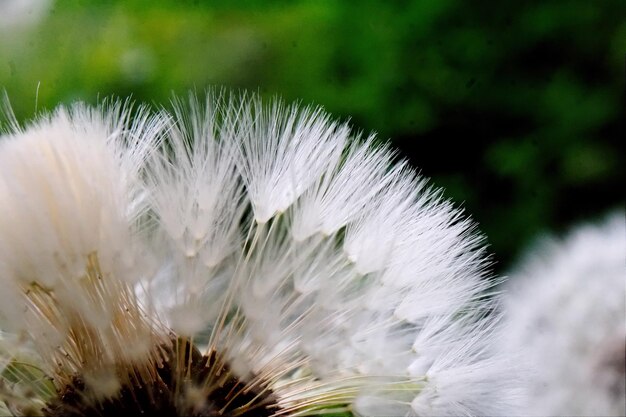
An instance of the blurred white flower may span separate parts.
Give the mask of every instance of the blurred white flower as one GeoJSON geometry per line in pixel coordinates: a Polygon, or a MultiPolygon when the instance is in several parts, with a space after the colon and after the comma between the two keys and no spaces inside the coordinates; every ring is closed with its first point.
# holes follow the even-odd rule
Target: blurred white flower
{"type": "Polygon", "coordinates": [[[509,316],[506,331],[509,336],[508,342],[513,350],[522,349],[522,357],[530,371],[525,389],[527,402],[518,412],[522,415],[555,416],[571,415],[598,416],[626,416],[626,235],[625,213],[621,211],[614,214],[598,225],[585,225],[576,229],[561,241],[547,240],[538,245],[513,274],[509,282],[510,292],[506,305],[509,316]]]}
{"type": "Polygon", "coordinates": [[[363,416],[500,415],[510,412],[513,383],[507,358],[492,347],[498,318],[482,242],[472,223],[404,163],[395,163],[393,152],[369,138],[352,137],[348,126],[334,122],[319,109],[264,105],[257,97],[210,94],[206,102],[175,103],[174,112],[148,116],[143,110],[131,119],[127,107],[62,109],[22,130],[17,128],[0,141],[0,280],[0,328],[5,331],[1,396],[13,413],[38,412],[48,416],[145,414],[215,416],[300,416],[332,413],[363,416]]]}
{"type": "Polygon", "coordinates": [[[47,13],[51,5],[52,0],[0,0],[0,31],[31,26],[39,22],[47,13]]]}

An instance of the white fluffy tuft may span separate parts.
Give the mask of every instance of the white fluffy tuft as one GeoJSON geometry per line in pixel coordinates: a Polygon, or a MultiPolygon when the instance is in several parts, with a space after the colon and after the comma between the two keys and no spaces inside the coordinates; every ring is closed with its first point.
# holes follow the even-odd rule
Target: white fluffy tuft
{"type": "Polygon", "coordinates": [[[517,412],[522,415],[626,416],[626,268],[626,214],[622,211],[611,215],[600,224],[580,226],[562,240],[546,239],[534,249],[512,274],[507,301],[507,345],[512,352],[521,350],[521,359],[530,372],[525,382],[526,401],[517,412]]]}
{"type": "Polygon", "coordinates": [[[487,293],[492,285],[484,271],[488,265],[481,241],[471,222],[403,162],[395,164],[392,150],[375,145],[374,139],[350,138],[348,127],[332,122],[321,110],[286,107],[279,103],[267,106],[255,97],[235,98],[219,93],[200,106],[194,99],[186,110],[177,104],[165,156],[154,159],[149,166],[149,183],[158,225],[177,250],[170,251],[176,292],[170,292],[168,321],[176,330],[190,332],[204,326],[209,349],[227,351],[231,366],[241,374],[269,378],[285,410],[306,412],[308,402],[339,407],[343,400],[361,415],[378,415],[389,403],[406,415],[467,415],[508,413],[512,396],[507,389],[512,383],[501,353],[490,349],[497,315],[487,293]],[[342,389],[351,394],[331,401],[332,392],[342,389]],[[210,210],[202,210],[202,200],[209,201],[210,210]],[[283,377],[300,375],[293,383],[283,377]]]}
{"type": "Polygon", "coordinates": [[[3,289],[0,298],[0,326],[29,341],[41,357],[48,375],[54,375],[56,387],[62,387],[72,373],[82,369],[85,375],[97,374],[108,365],[121,362],[132,363],[144,360],[153,347],[152,324],[144,317],[130,284],[146,278],[147,271],[142,254],[134,242],[139,230],[138,222],[147,208],[139,177],[147,152],[154,148],[162,123],[142,110],[130,121],[130,107],[115,104],[98,111],[78,104],[70,109],[60,108],[51,115],[42,117],[27,128],[8,133],[0,143],[0,277],[3,289]]]}
{"type": "MultiPolygon", "coordinates": [[[[272,391],[283,415],[311,415],[323,408],[327,413],[352,411],[359,415],[490,415],[508,413],[510,379],[501,353],[491,348],[497,321],[482,239],[467,219],[403,161],[396,162],[393,151],[369,138],[352,137],[347,125],[334,122],[322,110],[263,103],[258,97],[211,93],[203,104],[192,97],[187,104],[176,100],[172,114],[164,110],[152,118],[141,113],[132,126],[125,110],[61,110],[26,129],[9,135],[0,144],[0,194],[5,202],[0,219],[0,271],[3,284],[0,317],[16,331],[26,331],[50,367],[68,351],[75,361],[77,345],[67,341],[75,317],[80,317],[94,336],[94,346],[106,346],[84,379],[102,385],[102,395],[110,395],[119,387],[103,363],[132,362],[168,335],[165,327],[223,356],[231,370],[247,381],[247,386],[272,391]],[[19,316],[25,304],[36,315],[19,316]],[[36,280],[37,299],[28,291],[36,280]],[[53,305],[53,314],[40,309],[53,305]],[[55,295],[54,302],[39,293],[55,295]]],[[[193,387],[193,398],[202,398],[203,387],[193,387]]],[[[66,360],[66,366],[80,367],[79,362],[66,360]]]]}

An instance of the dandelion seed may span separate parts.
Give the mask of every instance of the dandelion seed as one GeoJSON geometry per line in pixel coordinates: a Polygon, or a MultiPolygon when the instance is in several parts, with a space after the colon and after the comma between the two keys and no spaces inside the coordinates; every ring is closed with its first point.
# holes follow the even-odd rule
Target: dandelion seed
{"type": "Polygon", "coordinates": [[[626,235],[625,213],[621,211],[612,215],[598,225],[584,225],[574,230],[563,241],[547,240],[538,245],[517,270],[510,281],[510,294],[507,301],[509,314],[507,330],[508,342],[516,350],[522,347],[522,357],[530,371],[525,386],[527,402],[518,410],[520,415],[552,416],[556,415],[613,416],[626,416],[626,283],[625,279],[626,235]]]}
{"type": "Polygon", "coordinates": [[[321,110],[263,103],[255,96],[236,97],[215,92],[204,101],[174,102],[174,111],[149,115],[143,110],[131,119],[127,105],[95,110],[83,106],[59,110],[24,129],[16,128],[0,141],[0,276],[3,288],[0,307],[3,351],[1,397],[13,414],[112,416],[122,414],[219,416],[406,415],[491,415],[508,413],[511,380],[505,358],[491,346],[498,320],[481,239],[469,221],[405,164],[394,160],[393,151],[369,138],[353,137],[347,125],[334,122],[321,110]]]}

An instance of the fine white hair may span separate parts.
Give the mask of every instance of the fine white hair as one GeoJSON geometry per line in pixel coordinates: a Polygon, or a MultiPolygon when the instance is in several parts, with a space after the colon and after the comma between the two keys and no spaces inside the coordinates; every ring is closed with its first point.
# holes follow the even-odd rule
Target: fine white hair
{"type": "Polygon", "coordinates": [[[520,415],[554,416],[559,415],[594,416],[626,416],[626,372],[625,368],[626,344],[626,223],[624,211],[617,211],[596,224],[581,224],[562,239],[546,238],[539,242],[511,274],[507,300],[506,341],[511,351],[518,351],[519,358],[528,370],[524,386],[526,402],[516,411],[520,415]]]}
{"type": "MultiPolygon", "coordinates": [[[[1,326],[14,334],[25,334],[49,374],[59,375],[58,360],[78,373],[82,351],[71,334],[78,318],[91,343],[102,343],[107,360],[89,365],[106,367],[128,362],[143,371],[142,378],[150,379],[149,366],[159,361],[153,347],[174,332],[225,356],[231,370],[252,385],[273,391],[282,415],[310,415],[322,409],[365,416],[502,415],[511,412],[513,379],[505,356],[494,345],[500,315],[483,239],[467,217],[377,138],[354,135],[347,124],[334,121],[321,109],[263,102],[258,96],[210,92],[205,100],[174,100],[173,110],[150,115],[142,110],[133,119],[123,105],[95,110],[82,106],[60,110],[8,135],[0,143],[0,232],[1,326]],[[150,358],[140,367],[136,361],[143,355],[150,358]]],[[[107,386],[114,372],[99,373],[91,368],[95,385],[107,386]]]]}

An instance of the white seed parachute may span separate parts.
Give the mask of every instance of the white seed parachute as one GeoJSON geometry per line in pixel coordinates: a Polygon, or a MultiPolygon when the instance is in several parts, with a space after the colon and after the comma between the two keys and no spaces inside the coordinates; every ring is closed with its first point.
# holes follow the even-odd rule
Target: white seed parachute
{"type": "Polygon", "coordinates": [[[514,386],[507,358],[492,344],[499,318],[483,240],[469,220],[390,149],[373,138],[354,135],[346,124],[336,122],[320,109],[285,105],[276,100],[266,105],[258,96],[211,92],[205,100],[174,101],[173,111],[150,112],[125,105],[63,107],[23,128],[15,126],[0,140],[0,326],[2,336],[0,397],[14,414],[83,412],[92,408],[104,416],[117,395],[141,411],[163,406],[151,386],[170,392],[167,404],[179,415],[259,415],[359,415],[364,416],[507,415],[514,386]],[[196,349],[205,357],[200,367],[193,357],[196,349]]]}

